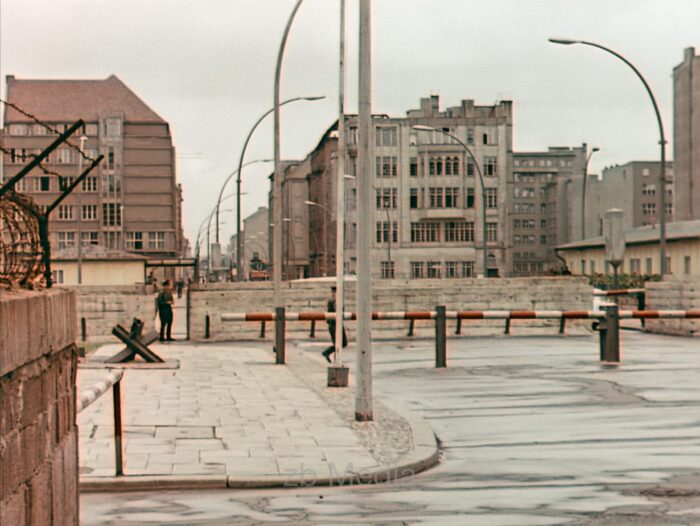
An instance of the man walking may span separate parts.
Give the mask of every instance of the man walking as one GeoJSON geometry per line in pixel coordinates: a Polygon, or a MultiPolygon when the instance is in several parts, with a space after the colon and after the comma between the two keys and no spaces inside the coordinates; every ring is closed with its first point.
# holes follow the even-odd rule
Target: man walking
{"type": "MultiPolygon", "coordinates": [[[[330,364],[331,362],[330,355],[335,353],[336,329],[336,319],[328,319],[327,321],[328,327],[332,342],[332,345],[323,351],[322,354],[330,364]]],[[[331,296],[328,300],[327,305],[327,312],[332,313],[336,313],[336,286],[331,286],[331,296]]],[[[347,347],[348,343],[347,335],[343,326],[342,345],[343,348],[347,347]]]]}

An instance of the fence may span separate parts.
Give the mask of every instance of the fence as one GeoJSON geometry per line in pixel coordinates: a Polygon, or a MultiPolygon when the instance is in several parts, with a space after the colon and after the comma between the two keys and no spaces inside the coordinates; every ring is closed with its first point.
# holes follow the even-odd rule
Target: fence
{"type": "Polygon", "coordinates": [[[122,418],[121,403],[121,382],[123,375],[123,370],[111,370],[104,379],[79,394],[76,403],[76,414],[87,408],[107,391],[111,386],[113,390],[114,437],[115,435],[115,456],[116,476],[123,476],[122,418]]]}

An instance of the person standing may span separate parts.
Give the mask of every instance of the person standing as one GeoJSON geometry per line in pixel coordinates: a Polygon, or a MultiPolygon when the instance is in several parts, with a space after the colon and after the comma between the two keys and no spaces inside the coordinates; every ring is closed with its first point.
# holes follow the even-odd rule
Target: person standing
{"type": "MultiPolygon", "coordinates": [[[[329,363],[331,363],[330,355],[335,353],[336,329],[336,319],[327,319],[328,327],[332,342],[332,345],[323,351],[322,354],[329,363]]],[[[332,313],[336,313],[336,286],[331,286],[331,296],[328,300],[327,305],[327,312],[332,313]]],[[[348,343],[347,335],[345,331],[345,327],[343,327],[342,344],[343,348],[347,347],[348,343]]]]}
{"type": "Polygon", "coordinates": [[[180,278],[177,282],[177,291],[178,299],[182,298],[182,295],[184,286],[184,282],[182,278],[180,278]]]}
{"type": "Polygon", "coordinates": [[[171,335],[173,319],[173,311],[172,307],[174,302],[172,284],[171,279],[166,279],[162,284],[163,286],[157,298],[158,311],[160,320],[160,336],[159,341],[174,341],[171,335]]]}

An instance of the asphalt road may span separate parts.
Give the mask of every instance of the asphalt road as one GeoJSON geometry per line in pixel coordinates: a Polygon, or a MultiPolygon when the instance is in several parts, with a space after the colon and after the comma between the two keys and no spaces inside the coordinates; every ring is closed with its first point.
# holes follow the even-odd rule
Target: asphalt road
{"type": "MultiPolygon", "coordinates": [[[[568,524],[635,525],[700,524],[700,419],[697,409],[700,398],[700,357],[697,340],[626,332],[622,334],[623,364],[618,368],[602,368],[598,362],[597,337],[467,337],[449,340],[449,369],[434,370],[431,340],[375,341],[374,390],[376,398],[396,400],[427,419],[440,439],[444,458],[440,465],[419,475],[381,485],[208,492],[174,492],[111,494],[84,494],[81,498],[82,524],[382,524],[537,525],[568,524]]],[[[317,352],[323,344],[298,342],[302,352],[317,352]]],[[[354,358],[350,351],[345,355],[352,365],[354,358]]]]}

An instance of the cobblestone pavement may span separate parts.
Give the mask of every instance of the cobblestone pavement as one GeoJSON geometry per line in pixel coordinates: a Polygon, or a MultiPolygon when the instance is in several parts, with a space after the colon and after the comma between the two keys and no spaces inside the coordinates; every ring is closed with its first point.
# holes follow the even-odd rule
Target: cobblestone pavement
{"type": "MultiPolygon", "coordinates": [[[[381,418],[369,423],[354,423],[354,396],[351,389],[330,389],[326,387],[326,367],[320,356],[290,351],[289,366],[276,366],[268,343],[194,345],[183,342],[172,344],[156,344],[151,347],[167,361],[166,368],[126,368],[122,384],[125,433],[124,450],[126,483],[150,481],[153,488],[163,481],[182,487],[207,483],[213,487],[311,483],[325,477],[338,479],[358,473],[377,475],[387,469],[399,467],[405,458],[410,470],[417,457],[413,430],[407,418],[380,404],[377,409],[381,418]]],[[[84,488],[118,484],[115,473],[112,398],[108,393],[79,415],[81,482],[84,488]]],[[[104,375],[104,369],[80,368],[78,391],[104,375]]],[[[108,356],[119,349],[119,345],[102,348],[98,354],[108,356]]],[[[437,447],[431,431],[432,453],[426,450],[425,457],[437,456],[437,447]]]]}
{"type": "MultiPolygon", "coordinates": [[[[299,524],[562,525],[700,525],[700,422],[696,409],[700,401],[700,355],[697,338],[670,337],[624,332],[622,336],[623,363],[618,369],[602,368],[598,361],[598,343],[596,337],[541,337],[451,338],[449,342],[449,369],[433,369],[432,342],[423,339],[374,342],[374,389],[376,401],[396,400],[427,419],[438,435],[444,457],[439,466],[419,474],[381,485],[235,491],[203,491],[82,495],[81,508],[83,524],[299,524]]],[[[321,345],[304,341],[297,349],[316,357],[321,345]]],[[[352,374],[353,352],[346,353],[352,374]]]]}

